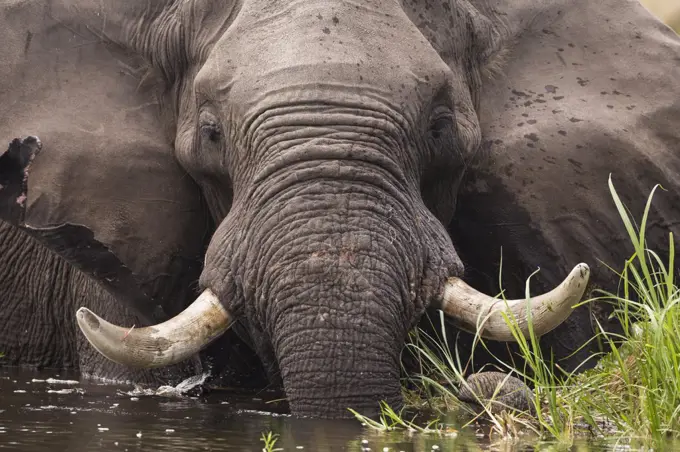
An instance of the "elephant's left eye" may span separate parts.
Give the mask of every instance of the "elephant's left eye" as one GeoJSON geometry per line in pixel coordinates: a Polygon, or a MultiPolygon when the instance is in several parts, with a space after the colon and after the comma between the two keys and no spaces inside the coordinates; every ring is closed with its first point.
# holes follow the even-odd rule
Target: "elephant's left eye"
{"type": "Polygon", "coordinates": [[[450,131],[453,125],[452,117],[448,116],[444,116],[438,118],[434,120],[430,127],[430,133],[432,137],[436,139],[440,139],[443,135],[450,131]]]}
{"type": "Polygon", "coordinates": [[[443,140],[450,140],[455,129],[454,119],[455,120],[453,112],[449,109],[444,107],[438,107],[433,113],[429,128],[429,132],[430,138],[439,143],[443,140]]]}

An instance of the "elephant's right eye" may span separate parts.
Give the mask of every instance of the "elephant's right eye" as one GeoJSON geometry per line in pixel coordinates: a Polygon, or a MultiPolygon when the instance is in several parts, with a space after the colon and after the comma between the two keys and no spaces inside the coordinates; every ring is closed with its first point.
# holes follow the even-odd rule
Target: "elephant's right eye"
{"type": "Polygon", "coordinates": [[[216,143],[220,141],[222,134],[221,127],[216,123],[207,123],[201,125],[201,134],[202,138],[210,141],[216,143]]]}
{"type": "Polygon", "coordinates": [[[209,108],[204,108],[200,113],[198,120],[199,132],[201,141],[205,144],[216,144],[221,142],[223,133],[221,125],[217,115],[209,108]]]}

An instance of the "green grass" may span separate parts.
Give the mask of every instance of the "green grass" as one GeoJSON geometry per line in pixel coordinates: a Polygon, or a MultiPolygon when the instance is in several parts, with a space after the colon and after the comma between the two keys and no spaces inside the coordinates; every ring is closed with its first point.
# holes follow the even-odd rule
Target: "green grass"
{"type": "Polygon", "coordinates": [[[262,452],[274,452],[281,451],[284,449],[275,447],[278,440],[279,435],[270,431],[266,433],[263,432],[260,439],[263,443],[263,447],[262,452]]]}
{"type": "Polygon", "coordinates": [[[389,431],[403,429],[411,432],[444,434],[449,433],[439,423],[439,417],[429,421],[423,426],[416,422],[416,415],[410,420],[405,419],[403,409],[398,413],[393,410],[387,403],[381,401],[381,414],[377,420],[364,416],[350,408],[349,410],[356,418],[369,427],[375,430],[384,431],[389,431]]]}
{"type": "MultiPolygon", "coordinates": [[[[635,253],[626,261],[618,274],[620,281],[617,293],[597,291],[596,297],[582,303],[598,302],[611,304],[623,330],[621,334],[607,332],[600,326],[596,339],[608,345],[611,352],[590,358],[600,360],[594,368],[583,372],[566,373],[551,362],[551,357],[543,356],[538,340],[531,329],[528,339],[521,335],[515,318],[506,317],[506,321],[513,332],[526,368],[516,369],[498,359],[496,365],[526,381],[534,390],[535,413],[493,413],[488,401],[480,414],[469,412],[467,425],[477,422],[481,416],[491,425],[491,430],[505,437],[517,436],[519,431],[531,431],[541,438],[571,445],[576,437],[605,435],[638,442],[646,446],[662,448],[670,439],[680,438],[680,291],[676,285],[673,235],[669,234],[668,256],[665,261],[656,251],[647,248],[645,238],[648,217],[656,186],[649,197],[641,220],[638,226],[620,199],[610,178],[609,182],[610,192],[635,253]]],[[[419,331],[413,333],[407,349],[417,357],[421,371],[410,380],[415,389],[408,392],[407,404],[440,414],[462,408],[456,398],[459,388],[466,384],[463,378],[468,363],[461,362],[456,345],[447,343],[443,314],[437,329],[443,334],[432,336],[419,331]]],[[[376,428],[414,428],[404,424],[397,413],[383,404],[383,419],[379,423],[366,425],[376,428]]],[[[475,347],[485,347],[484,341],[476,336],[475,347]]]]}

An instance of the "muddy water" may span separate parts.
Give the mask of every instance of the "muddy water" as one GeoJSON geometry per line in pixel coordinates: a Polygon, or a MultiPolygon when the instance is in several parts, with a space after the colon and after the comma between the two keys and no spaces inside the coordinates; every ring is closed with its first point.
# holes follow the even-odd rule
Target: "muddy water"
{"type": "MultiPolygon", "coordinates": [[[[534,450],[535,444],[491,443],[470,431],[446,438],[429,435],[411,435],[399,432],[385,434],[369,430],[354,421],[329,421],[297,419],[281,413],[282,409],[270,401],[274,394],[241,394],[230,391],[218,391],[205,395],[179,395],[171,393],[151,396],[137,393],[133,387],[106,385],[75,381],[79,377],[65,373],[0,368],[0,449],[28,451],[79,451],[102,450],[122,451],[199,450],[262,451],[263,444],[260,440],[262,433],[271,431],[281,436],[276,446],[285,451],[348,451],[355,452],[381,451],[430,452],[457,450],[534,450]]],[[[605,450],[614,445],[604,442],[583,444],[578,450],[605,450]]]]}

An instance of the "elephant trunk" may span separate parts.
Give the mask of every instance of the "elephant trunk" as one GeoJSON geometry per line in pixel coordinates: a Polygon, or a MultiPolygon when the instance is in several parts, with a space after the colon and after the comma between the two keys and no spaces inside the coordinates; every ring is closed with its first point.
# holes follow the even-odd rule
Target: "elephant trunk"
{"type": "MultiPolygon", "coordinates": [[[[383,399],[396,407],[401,405],[399,356],[409,327],[416,316],[415,291],[410,289],[418,278],[413,276],[422,271],[419,246],[409,246],[404,232],[394,228],[387,234],[388,219],[379,214],[385,208],[364,198],[361,209],[319,213],[313,213],[307,221],[302,222],[303,230],[292,229],[268,269],[262,286],[264,298],[268,301],[266,316],[273,351],[292,412],[297,414],[336,418],[352,416],[348,409],[374,413],[383,399]],[[342,214],[348,221],[339,221],[342,214]]],[[[338,195],[351,205],[353,195],[338,195]]]]}
{"type": "Polygon", "coordinates": [[[400,376],[400,355],[408,332],[417,322],[427,305],[440,294],[447,276],[461,274],[461,265],[444,229],[423,205],[420,195],[386,153],[355,144],[291,149],[261,169],[248,189],[237,192],[231,211],[216,232],[208,249],[201,286],[212,290],[223,300],[232,300],[229,308],[243,319],[254,347],[274,379],[280,376],[293,414],[335,418],[352,416],[348,408],[374,414],[383,400],[396,406],[401,405],[400,376]]]}
{"type": "Polygon", "coordinates": [[[297,415],[333,418],[352,417],[349,407],[365,415],[375,415],[378,411],[380,402],[384,401],[397,410],[402,404],[400,381],[399,342],[394,332],[363,319],[330,313],[324,320],[323,314],[302,320],[293,314],[288,321],[284,316],[280,322],[297,322],[301,324],[294,333],[283,336],[276,345],[276,354],[291,411],[297,415]],[[325,327],[301,326],[326,323],[325,327]]]}

